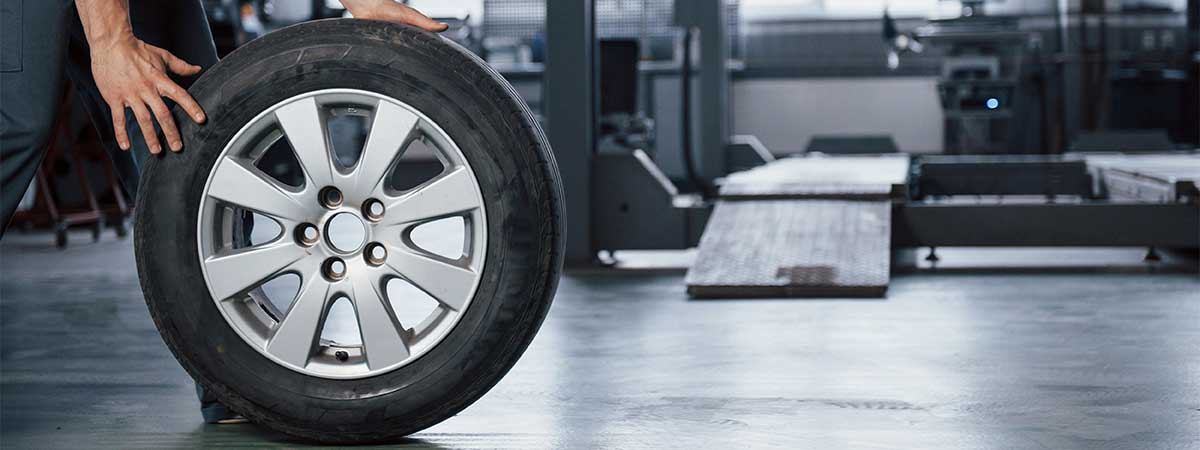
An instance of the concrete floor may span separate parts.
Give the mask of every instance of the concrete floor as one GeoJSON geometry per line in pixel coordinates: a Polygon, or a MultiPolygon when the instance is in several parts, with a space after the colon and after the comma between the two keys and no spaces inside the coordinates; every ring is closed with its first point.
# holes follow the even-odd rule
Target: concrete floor
{"type": "MultiPolygon", "coordinates": [[[[1200,448],[1200,278],[1192,273],[1145,273],[1134,250],[1065,253],[1090,265],[1107,256],[1132,269],[1092,273],[1028,270],[926,272],[896,277],[887,300],[827,300],[688,301],[680,274],[570,276],[564,280],[546,325],[519,364],[490,394],[463,413],[400,444],[414,448],[615,448],[945,449],[1200,448]]],[[[194,448],[220,446],[295,447],[302,444],[251,425],[209,426],[201,422],[191,382],[157,336],[139,293],[130,242],[108,238],[94,245],[78,234],[68,250],[53,250],[48,235],[12,233],[0,247],[0,448],[194,448]]],[[[1027,253],[1001,260],[1030,260],[1027,253]]],[[[952,252],[942,254],[948,265],[956,259],[952,252]]]]}

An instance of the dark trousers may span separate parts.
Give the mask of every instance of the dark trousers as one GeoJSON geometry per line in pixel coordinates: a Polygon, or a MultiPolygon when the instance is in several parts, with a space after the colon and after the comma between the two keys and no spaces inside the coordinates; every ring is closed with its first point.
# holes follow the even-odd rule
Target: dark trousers
{"type": "MultiPolygon", "coordinates": [[[[132,112],[127,111],[126,124],[132,147],[129,153],[119,150],[114,137],[110,110],[100,94],[92,76],[88,45],[73,0],[2,0],[2,25],[0,35],[0,237],[2,237],[17,206],[32,179],[46,152],[61,102],[65,80],[72,81],[80,102],[96,128],[102,144],[108,150],[128,192],[136,194],[138,166],[150,155],[132,112]]],[[[206,70],[217,62],[218,58],[200,0],[130,0],[129,5],[134,34],[149,44],[163,48],[184,60],[206,70]]],[[[172,77],[186,89],[196,77],[172,77]]]]}
{"type": "MultiPolygon", "coordinates": [[[[123,153],[117,146],[112,128],[111,112],[101,96],[92,75],[89,48],[73,0],[3,0],[0,4],[0,127],[0,238],[4,232],[20,200],[34,176],[46,152],[60,106],[66,80],[72,81],[80,102],[94,125],[104,147],[108,150],[128,192],[136,194],[139,166],[150,154],[132,112],[125,112],[132,151],[123,153]]],[[[130,0],[129,5],[134,35],[147,43],[167,50],[178,57],[205,70],[216,64],[218,59],[201,0],[130,0]]],[[[198,392],[207,419],[210,411],[225,409],[198,387],[198,392]]],[[[176,82],[187,89],[196,77],[172,77],[176,82]]]]}

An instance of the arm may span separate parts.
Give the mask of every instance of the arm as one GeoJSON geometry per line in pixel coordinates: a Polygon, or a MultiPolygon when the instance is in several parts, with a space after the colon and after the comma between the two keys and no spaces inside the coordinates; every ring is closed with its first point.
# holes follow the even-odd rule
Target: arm
{"type": "Polygon", "coordinates": [[[162,97],[170,98],[182,107],[195,122],[202,123],[205,119],[202,109],[188,93],[169,78],[167,71],[186,76],[198,73],[201,67],[188,64],[165,50],[145,43],[133,36],[127,0],[78,0],[76,3],[91,52],[92,72],[101,94],[112,111],[114,132],[119,145],[124,150],[129,150],[130,144],[125,127],[125,108],[132,109],[152,154],[162,151],[151,117],[151,112],[157,120],[172,150],[182,150],[182,142],[177,127],[162,97]]]}
{"type": "MultiPolygon", "coordinates": [[[[119,145],[124,150],[129,150],[130,143],[125,128],[125,107],[132,109],[152,154],[162,152],[150,114],[158,121],[172,151],[182,150],[182,141],[175,123],[162,97],[170,98],[182,107],[196,123],[204,123],[205,116],[201,108],[187,92],[168,77],[167,71],[184,76],[194,75],[200,71],[200,67],[188,64],[165,50],[145,43],[133,36],[127,0],[77,0],[76,3],[91,50],[92,72],[101,93],[112,111],[114,132],[119,145]]],[[[414,9],[392,0],[341,0],[347,8],[356,18],[382,20],[411,25],[433,32],[445,31],[448,25],[434,21],[414,9]]]]}
{"type": "Polygon", "coordinates": [[[399,3],[394,0],[341,0],[343,4],[355,18],[387,21],[415,26],[430,32],[440,32],[447,29],[448,25],[431,19],[418,11],[404,4],[399,3]]]}

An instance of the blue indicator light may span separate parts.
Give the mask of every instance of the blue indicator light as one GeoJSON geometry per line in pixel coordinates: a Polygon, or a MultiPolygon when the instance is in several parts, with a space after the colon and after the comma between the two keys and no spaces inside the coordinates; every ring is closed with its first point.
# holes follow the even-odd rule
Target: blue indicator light
{"type": "Polygon", "coordinates": [[[999,100],[995,98],[989,98],[986,102],[986,107],[991,110],[995,110],[995,109],[999,108],[1000,104],[999,100]]]}

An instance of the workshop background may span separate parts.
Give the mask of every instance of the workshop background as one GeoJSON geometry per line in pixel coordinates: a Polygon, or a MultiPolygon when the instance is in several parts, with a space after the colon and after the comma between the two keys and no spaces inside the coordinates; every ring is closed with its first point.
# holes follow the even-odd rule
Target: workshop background
{"type": "MultiPolygon", "coordinates": [[[[486,397],[460,414],[399,444],[403,448],[944,448],[949,449],[1200,448],[1200,0],[413,0],[406,3],[451,26],[443,35],[480,56],[515,88],[544,128],[562,173],[566,205],[566,271],[545,324],[522,359],[486,397]]],[[[0,448],[130,448],[293,447],[305,444],[250,424],[204,425],[192,384],[155,330],[139,288],[130,229],[135,212],[87,119],[68,99],[57,137],[0,247],[0,448]]],[[[220,54],[288,25],[347,14],[337,0],[204,0],[220,54]]],[[[359,333],[352,312],[332,312],[325,331],[353,342],[359,333]]],[[[432,152],[415,151],[398,168],[419,174],[439,167],[432,152]]],[[[330,136],[361,147],[366,130],[345,124],[330,136]]]]}

